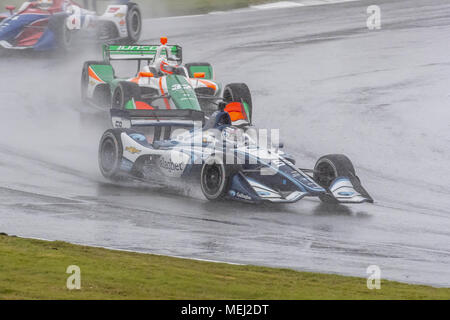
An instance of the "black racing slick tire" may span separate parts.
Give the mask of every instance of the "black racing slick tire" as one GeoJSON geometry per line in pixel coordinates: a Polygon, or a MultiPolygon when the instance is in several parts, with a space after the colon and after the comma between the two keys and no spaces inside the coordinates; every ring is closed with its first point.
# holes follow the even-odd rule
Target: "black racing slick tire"
{"type": "Polygon", "coordinates": [[[120,168],[122,163],[123,155],[123,146],[121,140],[121,133],[124,131],[120,129],[110,129],[105,132],[102,137],[100,141],[98,158],[99,162],[99,167],[101,172],[104,177],[110,180],[115,181],[120,180],[121,176],[123,176],[120,168]]]}
{"type": "MultiPolygon", "coordinates": [[[[331,185],[334,180],[339,177],[348,177],[352,179],[357,179],[359,182],[359,178],[356,175],[355,169],[351,161],[347,156],[340,154],[332,154],[321,157],[317,162],[314,169],[314,180],[321,186],[327,190],[331,185]]],[[[329,195],[319,195],[320,200],[326,203],[330,203],[335,204],[339,202],[335,199],[329,195]]]]}
{"type": "Polygon", "coordinates": [[[230,180],[234,171],[232,166],[229,166],[224,163],[224,157],[217,155],[212,155],[205,161],[202,167],[200,177],[200,181],[201,189],[204,195],[207,199],[211,201],[215,201],[223,199],[227,194],[229,190],[230,186],[230,180]]]}
{"type": "Polygon", "coordinates": [[[120,82],[114,91],[112,96],[112,100],[111,107],[117,109],[125,109],[128,102],[133,99],[136,101],[141,101],[141,91],[140,86],[136,84],[131,82],[120,82]]]}
{"type": "Polygon", "coordinates": [[[62,53],[68,52],[72,49],[73,41],[73,34],[74,32],[68,29],[66,24],[67,16],[66,14],[56,14],[51,17],[49,21],[48,28],[54,33],[56,44],[57,49],[62,53]]]}
{"type": "Polygon", "coordinates": [[[138,5],[134,3],[128,3],[128,10],[126,18],[127,30],[128,35],[127,40],[130,43],[135,43],[139,41],[141,35],[142,27],[142,15],[140,9],[138,5]]]}
{"type": "Polygon", "coordinates": [[[245,102],[248,106],[249,112],[248,116],[250,123],[252,119],[252,100],[251,93],[247,85],[243,83],[233,83],[225,86],[223,93],[223,98],[226,103],[235,102],[245,102]]]}

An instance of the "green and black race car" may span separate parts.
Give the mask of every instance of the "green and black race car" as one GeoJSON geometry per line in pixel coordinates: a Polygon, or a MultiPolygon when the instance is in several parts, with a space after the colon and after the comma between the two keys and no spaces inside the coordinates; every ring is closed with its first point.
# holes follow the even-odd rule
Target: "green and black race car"
{"type": "Polygon", "coordinates": [[[82,73],[81,92],[83,101],[98,108],[105,109],[113,108],[118,109],[185,109],[203,111],[205,115],[209,115],[216,111],[227,107],[233,121],[237,124],[241,122],[250,123],[252,114],[252,98],[247,85],[240,83],[229,84],[224,87],[215,80],[213,68],[210,63],[189,63],[182,65],[182,48],[177,45],[167,45],[167,38],[161,38],[161,45],[116,45],[104,46],[103,61],[91,61],[85,62],[82,73]],[[131,60],[137,62],[137,71],[126,78],[118,78],[111,63],[118,60],[131,60]]]}

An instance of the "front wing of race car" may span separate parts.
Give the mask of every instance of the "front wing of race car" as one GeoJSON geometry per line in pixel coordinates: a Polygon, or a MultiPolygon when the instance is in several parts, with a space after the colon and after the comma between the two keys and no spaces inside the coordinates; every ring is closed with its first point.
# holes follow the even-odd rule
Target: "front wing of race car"
{"type": "Polygon", "coordinates": [[[256,174],[248,175],[245,170],[235,174],[231,180],[230,189],[228,193],[228,198],[241,201],[255,203],[265,202],[280,203],[294,203],[306,197],[323,197],[329,199],[331,203],[353,204],[364,203],[373,203],[372,199],[357,180],[347,177],[340,177],[334,180],[329,188],[324,188],[320,186],[309,176],[300,169],[289,167],[290,174],[279,169],[274,175],[267,176],[262,172],[256,174]]]}

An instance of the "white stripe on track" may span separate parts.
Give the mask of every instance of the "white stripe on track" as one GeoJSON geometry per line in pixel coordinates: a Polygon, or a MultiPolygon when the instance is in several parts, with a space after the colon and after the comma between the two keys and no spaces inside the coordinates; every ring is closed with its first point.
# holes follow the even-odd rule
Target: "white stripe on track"
{"type": "Polygon", "coordinates": [[[277,2],[258,5],[254,5],[250,6],[251,9],[260,10],[268,10],[288,8],[297,7],[309,6],[322,5],[339,3],[359,1],[361,0],[304,0],[302,1],[281,1],[277,2]]]}
{"type": "MultiPolygon", "coordinates": [[[[151,255],[161,257],[166,257],[180,259],[197,261],[204,262],[223,264],[239,266],[252,266],[254,265],[247,264],[228,262],[219,260],[215,260],[198,258],[183,256],[171,255],[155,253],[148,251],[134,250],[130,250],[111,247],[103,246],[88,244],[83,244],[82,242],[59,240],[52,240],[44,238],[36,237],[25,237],[18,235],[8,235],[6,235],[10,237],[14,237],[27,240],[35,240],[47,242],[64,242],[73,245],[77,246],[81,246],[93,248],[104,249],[117,252],[125,252],[143,254],[147,255],[151,255]]],[[[265,267],[264,265],[260,267],[265,267]]]]}
{"type": "Polygon", "coordinates": [[[251,9],[262,10],[278,9],[296,7],[300,7],[305,5],[302,3],[290,1],[281,1],[279,2],[270,3],[258,5],[251,5],[250,7],[251,9]]]}
{"type": "Polygon", "coordinates": [[[213,11],[205,14],[187,15],[176,16],[164,17],[145,19],[150,21],[161,20],[182,19],[187,18],[200,17],[210,15],[217,15],[238,13],[255,11],[264,10],[272,10],[288,8],[312,6],[332,4],[351,2],[362,1],[360,0],[304,0],[302,1],[282,1],[269,3],[258,5],[253,5],[246,8],[235,9],[227,11],[213,11]]]}

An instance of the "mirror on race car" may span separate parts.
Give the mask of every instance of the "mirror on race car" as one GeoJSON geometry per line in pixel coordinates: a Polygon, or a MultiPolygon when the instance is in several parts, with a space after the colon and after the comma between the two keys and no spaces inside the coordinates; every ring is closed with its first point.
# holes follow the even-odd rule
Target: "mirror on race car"
{"type": "Polygon", "coordinates": [[[144,77],[145,79],[145,77],[149,78],[154,77],[154,74],[150,72],[140,72],[139,75],[139,77],[144,77]]]}
{"type": "Polygon", "coordinates": [[[195,72],[194,74],[194,78],[205,78],[205,72],[195,72]]]}

